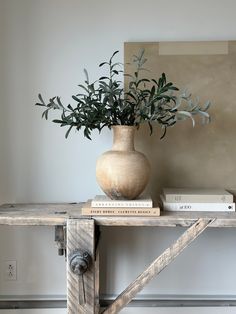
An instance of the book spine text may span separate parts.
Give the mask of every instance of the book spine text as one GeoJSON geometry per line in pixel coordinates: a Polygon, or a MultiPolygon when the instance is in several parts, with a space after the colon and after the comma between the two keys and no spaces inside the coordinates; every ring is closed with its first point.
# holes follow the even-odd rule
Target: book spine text
{"type": "Polygon", "coordinates": [[[164,202],[163,205],[165,210],[172,211],[221,211],[230,212],[235,211],[235,203],[172,203],[164,202]]]}
{"type": "Polygon", "coordinates": [[[135,208],[139,207],[142,208],[152,208],[153,205],[151,201],[149,202],[137,202],[133,201],[123,202],[124,201],[120,202],[118,201],[106,202],[92,201],[91,206],[94,208],[98,208],[102,207],[111,208],[115,207],[132,208],[132,207],[135,208]]]}
{"type": "Polygon", "coordinates": [[[114,215],[121,216],[159,216],[160,214],[160,210],[159,208],[153,209],[153,208],[149,210],[143,209],[124,209],[100,208],[102,209],[94,208],[82,208],[82,215],[111,215],[116,216],[114,215]]]}
{"type": "Polygon", "coordinates": [[[175,203],[193,202],[200,203],[232,203],[233,201],[233,195],[186,195],[170,194],[166,194],[165,197],[166,202],[175,203]]]}

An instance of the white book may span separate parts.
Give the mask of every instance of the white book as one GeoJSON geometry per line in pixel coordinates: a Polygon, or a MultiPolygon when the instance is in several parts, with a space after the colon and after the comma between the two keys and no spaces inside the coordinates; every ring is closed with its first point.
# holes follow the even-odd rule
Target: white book
{"type": "Polygon", "coordinates": [[[141,196],[138,198],[134,200],[113,200],[108,197],[109,196],[103,195],[96,195],[94,199],[91,202],[91,207],[99,207],[112,208],[114,207],[127,208],[131,207],[136,208],[152,208],[153,206],[153,202],[151,198],[149,197],[145,197],[141,196]]]}
{"type": "Polygon", "coordinates": [[[193,202],[195,203],[187,202],[182,202],[176,203],[170,202],[166,202],[163,195],[161,195],[161,199],[163,204],[163,209],[167,211],[206,211],[225,212],[234,212],[235,210],[235,203],[232,202],[228,203],[199,203],[193,202]]]}
{"type": "Polygon", "coordinates": [[[88,201],[82,208],[82,215],[101,216],[160,216],[160,207],[145,208],[139,207],[138,208],[132,207],[127,208],[117,207],[108,208],[96,207],[91,207],[91,201],[88,201]]]}
{"type": "Polygon", "coordinates": [[[232,194],[227,191],[223,189],[203,189],[181,188],[165,188],[163,189],[163,193],[166,202],[181,203],[181,202],[206,203],[233,203],[233,194],[232,194]]]}

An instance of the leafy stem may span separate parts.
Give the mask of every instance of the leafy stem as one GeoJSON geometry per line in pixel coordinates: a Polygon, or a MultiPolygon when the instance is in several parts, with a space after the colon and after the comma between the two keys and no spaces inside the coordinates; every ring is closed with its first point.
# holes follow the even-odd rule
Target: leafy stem
{"type": "Polygon", "coordinates": [[[119,75],[123,72],[123,63],[113,61],[118,52],[114,52],[108,62],[102,62],[99,67],[108,67],[108,74],[91,83],[86,69],[84,69],[85,79],[83,84],[79,84],[80,92],[76,95],[72,95],[72,99],[76,102],[74,106],[70,105],[64,106],[61,101],[60,97],[56,96],[49,99],[47,103],[39,93],[39,101],[35,104],[45,108],[41,116],[47,120],[50,111],[56,110],[61,112],[60,119],[54,119],[53,122],[58,124],[62,127],[66,126],[68,129],[65,136],[67,137],[73,128],[79,131],[82,129],[86,138],[91,139],[91,134],[92,130],[96,129],[100,132],[106,125],[109,129],[112,125],[134,125],[138,127],[143,123],[147,123],[150,129],[150,135],[153,131],[153,123],[159,124],[163,130],[161,138],[165,136],[168,127],[172,127],[180,120],[191,119],[194,127],[195,122],[194,115],[201,115],[203,123],[209,122],[210,117],[207,111],[211,105],[209,101],[201,106],[198,98],[194,99],[185,91],[181,94],[178,89],[172,82],[168,82],[164,72],[159,78],[146,78],[140,73],[149,70],[144,67],[147,60],[143,49],[138,54],[133,56],[132,64],[134,65],[134,72],[124,74],[128,79],[128,89],[124,91],[124,87],[119,75]]]}

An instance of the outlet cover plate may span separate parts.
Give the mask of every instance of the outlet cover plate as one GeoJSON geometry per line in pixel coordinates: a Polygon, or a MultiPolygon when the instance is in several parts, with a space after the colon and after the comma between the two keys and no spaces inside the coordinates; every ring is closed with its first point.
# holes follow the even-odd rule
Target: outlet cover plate
{"type": "Polygon", "coordinates": [[[16,260],[7,260],[9,261],[4,261],[3,266],[4,280],[7,281],[16,281],[17,279],[17,264],[16,260]]]}

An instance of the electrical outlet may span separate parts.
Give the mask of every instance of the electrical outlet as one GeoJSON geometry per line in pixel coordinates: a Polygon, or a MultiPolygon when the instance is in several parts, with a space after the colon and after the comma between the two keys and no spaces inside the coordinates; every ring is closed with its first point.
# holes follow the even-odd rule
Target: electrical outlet
{"type": "Polygon", "coordinates": [[[12,261],[5,261],[4,264],[4,277],[5,281],[16,281],[17,279],[17,264],[15,260],[10,260],[12,261]]]}

